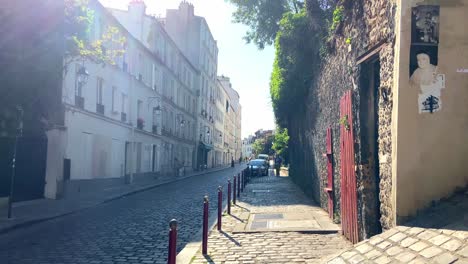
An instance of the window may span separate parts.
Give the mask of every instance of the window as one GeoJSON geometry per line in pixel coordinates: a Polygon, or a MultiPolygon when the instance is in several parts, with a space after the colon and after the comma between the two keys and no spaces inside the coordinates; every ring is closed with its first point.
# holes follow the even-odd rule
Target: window
{"type": "Polygon", "coordinates": [[[83,85],[79,83],[78,82],[78,71],[80,70],[81,66],[82,65],[76,64],[75,65],[75,95],[81,97],[83,96],[83,85]]]}
{"type": "Polygon", "coordinates": [[[97,92],[96,96],[97,100],[97,104],[101,104],[102,105],[103,100],[102,95],[103,97],[103,79],[99,77],[97,79],[97,92]]]}
{"type": "Polygon", "coordinates": [[[117,98],[117,89],[114,85],[112,88],[112,110],[113,112],[117,112],[117,102],[116,104],[117,98]]]}
{"type": "Polygon", "coordinates": [[[121,107],[121,111],[122,113],[126,113],[126,106],[127,96],[123,93],[121,94],[122,98],[121,107]]]}
{"type": "Polygon", "coordinates": [[[143,102],[140,100],[138,100],[137,103],[137,118],[142,118],[142,110],[143,102]]]}

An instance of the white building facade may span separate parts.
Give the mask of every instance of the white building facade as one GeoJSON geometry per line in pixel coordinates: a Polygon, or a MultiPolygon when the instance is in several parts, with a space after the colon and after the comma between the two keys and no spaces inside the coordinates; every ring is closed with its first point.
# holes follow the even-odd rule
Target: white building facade
{"type": "Polygon", "coordinates": [[[215,124],[216,120],[216,83],[218,56],[218,48],[204,17],[194,16],[194,6],[184,1],[180,3],[179,9],[167,10],[164,24],[166,30],[178,46],[199,72],[197,96],[198,96],[198,104],[196,113],[198,121],[197,124],[197,138],[198,142],[196,156],[196,161],[198,168],[210,168],[218,165],[218,159],[215,153],[220,152],[219,135],[216,131],[220,127],[215,124]]]}
{"type": "Polygon", "coordinates": [[[63,91],[63,102],[65,106],[65,118],[66,136],[64,141],[65,147],[65,156],[70,162],[70,180],[126,177],[131,181],[134,174],[157,173],[179,173],[181,168],[187,172],[192,170],[194,160],[196,119],[194,114],[196,107],[197,71],[183,55],[155,19],[146,16],[144,2],[132,1],[129,6],[129,11],[115,11],[115,16],[98,4],[94,5],[95,11],[94,25],[90,33],[91,39],[99,39],[103,32],[103,28],[110,26],[117,27],[126,40],[123,47],[125,54],[119,58],[115,58],[116,64],[103,66],[88,62],[72,64],[64,80],[63,91]],[[151,32],[153,41],[143,42],[134,35],[140,36],[144,33],[136,32],[132,24],[125,25],[125,19],[119,20],[127,15],[133,19],[141,19],[156,29],[151,32]],[[78,85],[76,73],[81,66],[85,66],[90,75],[85,85],[78,85]]]}

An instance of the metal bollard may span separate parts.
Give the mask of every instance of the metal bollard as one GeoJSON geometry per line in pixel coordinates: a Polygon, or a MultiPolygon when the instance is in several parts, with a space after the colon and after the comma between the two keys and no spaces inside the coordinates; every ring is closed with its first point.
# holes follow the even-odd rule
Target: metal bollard
{"type": "Polygon", "coordinates": [[[227,206],[228,214],[231,214],[231,182],[232,181],[228,180],[228,189],[227,206]]]}
{"type": "Polygon", "coordinates": [[[207,253],[208,235],[208,207],[209,205],[208,196],[205,195],[204,197],[204,201],[203,220],[203,235],[202,240],[203,238],[202,245],[202,254],[206,255],[207,253]]]}
{"type": "Polygon", "coordinates": [[[220,185],[218,188],[218,219],[217,230],[220,231],[222,230],[222,188],[220,185]]]}
{"type": "Polygon", "coordinates": [[[240,190],[241,180],[240,173],[238,173],[238,174],[237,178],[238,176],[237,189],[237,197],[240,198],[240,190]]]}
{"type": "Polygon", "coordinates": [[[234,176],[233,189],[233,204],[236,204],[236,192],[237,180],[236,176],[234,176]]]}
{"type": "Polygon", "coordinates": [[[175,264],[176,262],[176,258],[177,238],[177,221],[174,219],[172,219],[169,224],[170,229],[169,232],[169,241],[168,256],[167,263],[170,264],[175,264]]]}
{"type": "Polygon", "coordinates": [[[244,174],[242,170],[240,174],[241,180],[240,191],[243,192],[244,177],[244,174]]]}

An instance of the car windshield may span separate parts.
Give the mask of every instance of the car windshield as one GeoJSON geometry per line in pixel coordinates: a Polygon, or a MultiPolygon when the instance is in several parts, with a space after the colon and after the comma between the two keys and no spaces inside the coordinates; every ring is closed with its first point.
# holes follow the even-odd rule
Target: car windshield
{"type": "Polygon", "coordinates": [[[265,164],[263,160],[254,160],[250,162],[250,165],[255,166],[261,166],[265,164]]]}

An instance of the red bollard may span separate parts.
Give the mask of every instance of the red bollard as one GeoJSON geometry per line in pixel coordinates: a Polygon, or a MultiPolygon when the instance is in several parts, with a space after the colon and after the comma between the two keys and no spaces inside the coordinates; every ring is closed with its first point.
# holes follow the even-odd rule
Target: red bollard
{"type": "Polygon", "coordinates": [[[205,196],[204,199],[203,221],[203,235],[202,240],[203,238],[202,245],[202,254],[206,255],[207,254],[208,234],[208,207],[209,203],[208,200],[208,196],[205,196]]]}
{"type": "Polygon", "coordinates": [[[168,259],[167,263],[170,264],[175,264],[176,262],[176,257],[177,237],[177,221],[174,219],[172,219],[169,224],[170,228],[169,233],[169,244],[168,255],[168,259]]]}
{"type": "Polygon", "coordinates": [[[241,180],[240,173],[238,173],[238,177],[237,188],[237,197],[240,198],[240,190],[241,180]]]}
{"type": "Polygon", "coordinates": [[[233,204],[236,204],[236,191],[237,181],[236,176],[234,176],[233,189],[233,204]]]}
{"type": "Polygon", "coordinates": [[[228,190],[227,205],[228,214],[231,214],[231,182],[232,181],[228,180],[228,190]]]}
{"type": "Polygon", "coordinates": [[[218,219],[217,230],[220,231],[222,230],[222,188],[220,185],[218,188],[218,219]]]}

